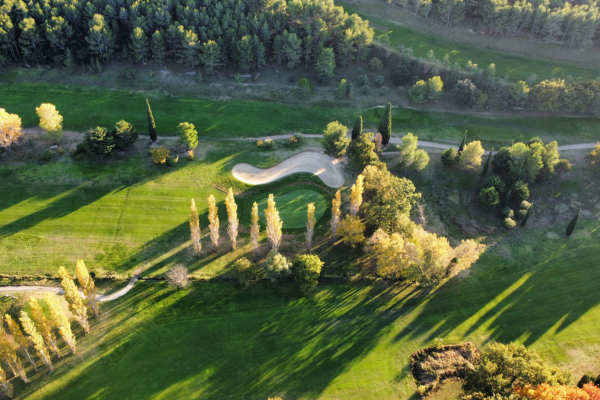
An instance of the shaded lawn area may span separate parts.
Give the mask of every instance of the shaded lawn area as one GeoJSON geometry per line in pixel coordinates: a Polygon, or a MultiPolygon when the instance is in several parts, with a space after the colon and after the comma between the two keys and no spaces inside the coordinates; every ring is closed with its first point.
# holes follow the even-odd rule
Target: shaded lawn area
{"type": "Polygon", "coordinates": [[[599,345],[600,295],[596,286],[600,273],[595,260],[600,248],[596,222],[584,224],[586,232],[593,231],[590,238],[582,235],[575,240],[545,243],[546,251],[532,254],[525,260],[533,263],[507,262],[491,251],[482,258],[469,277],[453,279],[432,293],[425,293],[412,286],[384,282],[376,284],[323,282],[308,297],[302,297],[292,283],[259,283],[245,289],[233,283],[196,283],[189,289],[177,291],[161,283],[139,283],[126,297],[104,305],[103,314],[89,337],[80,338],[78,357],[68,357],[59,362],[54,374],[48,377],[42,369],[27,387],[15,381],[15,391],[20,398],[41,399],[60,397],[66,399],[99,398],[149,399],[231,398],[262,399],[277,395],[284,398],[407,399],[414,395],[414,385],[408,366],[410,354],[440,336],[448,343],[470,340],[481,346],[490,340],[521,342],[540,351],[554,363],[567,365],[569,370],[581,373],[582,362],[571,351],[585,352],[599,345]]]}

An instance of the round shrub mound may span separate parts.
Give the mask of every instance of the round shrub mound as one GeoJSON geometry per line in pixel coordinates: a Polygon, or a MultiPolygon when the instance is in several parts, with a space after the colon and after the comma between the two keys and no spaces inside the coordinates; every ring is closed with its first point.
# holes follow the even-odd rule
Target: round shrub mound
{"type": "Polygon", "coordinates": [[[506,186],[503,180],[498,176],[488,176],[483,182],[482,187],[485,188],[494,187],[496,190],[498,194],[500,194],[504,193],[506,186]]]}
{"type": "Polygon", "coordinates": [[[514,218],[514,212],[510,207],[506,207],[502,209],[501,215],[502,217],[511,219],[514,218]]]}
{"type": "Polygon", "coordinates": [[[503,227],[508,230],[509,230],[513,229],[516,225],[516,223],[513,219],[509,218],[505,218],[503,222],[503,227]]]}
{"type": "Polygon", "coordinates": [[[521,210],[527,210],[531,207],[531,203],[527,201],[524,200],[520,203],[519,208],[521,210]]]}
{"type": "Polygon", "coordinates": [[[493,210],[499,203],[499,195],[494,187],[488,187],[490,188],[485,188],[481,190],[477,198],[477,200],[484,210],[489,211],[493,210]]]}
{"type": "Polygon", "coordinates": [[[524,200],[528,199],[530,194],[528,186],[525,182],[519,180],[519,181],[514,182],[511,189],[511,197],[518,201],[524,200]]]}

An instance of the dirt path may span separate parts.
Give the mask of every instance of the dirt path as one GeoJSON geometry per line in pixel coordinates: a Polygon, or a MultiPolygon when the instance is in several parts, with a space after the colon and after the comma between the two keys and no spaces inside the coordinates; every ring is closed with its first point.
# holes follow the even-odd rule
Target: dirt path
{"type": "Polygon", "coordinates": [[[247,184],[256,185],[266,184],[277,180],[289,175],[297,173],[311,173],[317,176],[328,186],[334,188],[342,186],[344,181],[339,159],[335,159],[322,153],[313,151],[308,151],[293,156],[272,167],[265,169],[258,168],[246,163],[238,164],[233,167],[232,173],[235,178],[247,184]]]}

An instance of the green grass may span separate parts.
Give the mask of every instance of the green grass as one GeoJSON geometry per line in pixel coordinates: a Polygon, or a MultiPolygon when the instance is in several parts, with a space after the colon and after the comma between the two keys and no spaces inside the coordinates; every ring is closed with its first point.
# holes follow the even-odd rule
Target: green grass
{"type": "MultiPolygon", "coordinates": [[[[458,43],[443,38],[439,36],[417,31],[395,22],[367,13],[358,12],[360,16],[374,23],[377,28],[375,32],[375,40],[380,39],[384,34],[389,37],[392,48],[397,49],[399,45],[412,48],[415,55],[423,57],[432,49],[439,60],[448,54],[452,63],[458,62],[462,67],[470,60],[484,69],[491,63],[495,63],[498,76],[503,77],[508,74],[511,80],[525,80],[533,74],[537,74],[538,80],[553,78],[565,78],[570,75],[576,79],[594,79],[600,75],[600,70],[596,68],[584,68],[571,64],[552,60],[540,59],[512,54],[500,51],[458,43]]],[[[344,5],[344,9],[351,14],[356,12],[351,6],[344,5]]]]}
{"type": "Polygon", "coordinates": [[[470,340],[481,346],[490,340],[517,341],[539,351],[549,360],[577,374],[585,373],[597,351],[600,314],[600,297],[596,285],[600,275],[596,260],[600,250],[598,221],[584,221],[577,235],[570,239],[549,235],[561,233],[556,228],[526,231],[504,239],[484,255],[468,277],[452,279],[436,291],[425,293],[412,286],[386,283],[321,283],[314,292],[303,298],[294,284],[284,283],[260,283],[244,289],[233,283],[200,283],[181,291],[169,289],[162,283],[139,283],[125,298],[103,305],[103,317],[95,325],[90,336],[83,338],[79,331],[78,356],[57,361],[55,372],[51,377],[40,371],[27,386],[15,381],[15,391],[22,399],[50,399],[122,398],[127,399],[210,399],[233,398],[265,399],[269,396],[297,399],[413,399],[414,385],[408,366],[410,354],[441,336],[447,344],[470,340]],[[505,243],[513,249],[513,257],[508,258],[496,249],[505,243]]]}

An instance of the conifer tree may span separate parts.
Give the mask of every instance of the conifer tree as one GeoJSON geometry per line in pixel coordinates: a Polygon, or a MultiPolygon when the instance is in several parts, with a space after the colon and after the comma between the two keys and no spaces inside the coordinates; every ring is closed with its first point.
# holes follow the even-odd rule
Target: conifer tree
{"type": "Polygon", "coordinates": [[[501,206],[504,207],[508,206],[509,202],[511,197],[512,189],[509,189],[504,197],[501,201],[501,206]]]}
{"type": "Polygon", "coordinates": [[[307,252],[310,253],[312,246],[312,240],[314,232],[315,225],[317,221],[315,217],[315,207],[314,203],[309,203],[307,210],[307,223],[306,225],[307,229],[306,236],[307,252]]]}
{"type": "Polygon", "coordinates": [[[228,195],[225,201],[227,210],[228,218],[228,227],[227,231],[231,241],[232,249],[234,251],[237,247],[237,237],[238,233],[239,221],[237,215],[237,205],[235,201],[232,188],[229,188],[228,195]]]}
{"type": "Polygon", "coordinates": [[[493,146],[490,151],[487,159],[484,165],[484,167],[482,171],[482,176],[486,176],[489,169],[491,163],[493,151],[495,151],[494,150],[493,146]]]}
{"type": "Polygon", "coordinates": [[[76,271],[78,278],[79,284],[83,291],[84,295],[89,302],[95,318],[99,317],[98,316],[99,310],[99,304],[97,300],[97,290],[93,279],[89,273],[87,269],[83,260],[78,260],[76,264],[76,271]]]}
{"type": "Polygon", "coordinates": [[[463,152],[466,141],[467,136],[467,132],[466,130],[462,141],[460,146],[459,147],[458,151],[459,155],[463,152]]]}
{"type": "Polygon", "coordinates": [[[149,99],[146,99],[147,107],[147,112],[149,128],[149,135],[152,142],[156,142],[157,138],[157,134],[155,122],[152,113],[148,100],[149,99]]]}
{"type": "Polygon", "coordinates": [[[29,317],[27,313],[22,310],[20,314],[20,319],[23,329],[28,336],[30,340],[33,344],[37,354],[40,359],[45,363],[49,370],[49,374],[52,374],[53,368],[51,360],[50,355],[44,343],[44,339],[37,330],[33,321],[29,317]]]}
{"type": "Polygon", "coordinates": [[[191,238],[194,256],[199,257],[202,249],[201,240],[200,242],[201,236],[201,232],[199,222],[199,217],[197,209],[195,205],[194,199],[192,197],[191,202],[190,211],[191,213],[189,218],[190,226],[191,238]]]}
{"type": "Polygon", "coordinates": [[[392,133],[392,112],[391,103],[387,103],[379,125],[378,131],[382,136],[382,143],[385,147],[388,144],[392,133]]]}
{"type": "Polygon", "coordinates": [[[354,140],[358,139],[358,138],[362,133],[363,127],[363,123],[362,116],[359,116],[356,121],[352,130],[351,139],[354,140]]]}
{"type": "Polygon", "coordinates": [[[148,39],[143,31],[140,27],[136,27],[132,32],[130,36],[130,42],[129,47],[135,63],[144,63],[148,57],[149,51],[149,46],[148,39]]]}
{"type": "Polygon", "coordinates": [[[56,338],[56,337],[53,331],[53,326],[48,320],[44,314],[42,307],[40,306],[35,297],[31,296],[29,303],[31,310],[32,316],[35,322],[37,330],[42,336],[48,348],[53,352],[60,358],[60,352],[56,338]]]}
{"type": "Polygon", "coordinates": [[[211,77],[214,73],[214,69],[222,65],[222,60],[221,48],[219,44],[213,40],[209,40],[209,41],[203,44],[201,48],[200,60],[204,64],[205,70],[211,73],[211,77]]]}
{"type": "Polygon", "coordinates": [[[153,60],[161,65],[163,63],[166,53],[166,47],[165,40],[164,36],[161,31],[157,30],[152,36],[151,45],[151,52],[153,60]]]}
{"type": "Polygon", "coordinates": [[[256,254],[258,247],[260,229],[259,220],[258,209],[258,205],[255,201],[253,204],[251,216],[251,226],[250,231],[252,247],[254,253],[256,254]]]}
{"type": "Polygon", "coordinates": [[[358,213],[361,203],[362,205],[363,183],[364,179],[362,175],[358,175],[356,182],[351,188],[351,199],[350,212],[351,216],[356,216],[358,213]]]}
{"type": "Polygon", "coordinates": [[[13,338],[16,349],[18,351],[25,355],[37,373],[37,367],[30,354],[28,349],[29,349],[30,344],[29,340],[25,337],[18,324],[12,318],[9,314],[5,314],[5,320],[9,330],[13,338]]]}
{"type": "Polygon", "coordinates": [[[12,398],[13,396],[13,388],[11,382],[7,379],[6,374],[2,369],[0,366],[0,385],[2,388],[3,392],[7,397],[12,398]]]}
{"type": "Polygon", "coordinates": [[[71,329],[71,325],[68,319],[62,310],[60,303],[51,294],[47,293],[44,298],[49,309],[51,319],[54,325],[58,330],[60,335],[73,354],[76,354],[76,339],[71,329]]]}
{"type": "Polygon", "coordinates": [[[19,358],[15,352],[15,348],[11,339],[4,329],[0,327],[0,356],[11,369],[14,375],[20,377],[24,383],[28,383],[25,370],[19,358]]]}
{"type": "Polygon", "coordinates": [[[527,211],[521,223],[521,226],[525,226],[528,220],[530,215],[532,212],[534,205],[534,203],[531,203],[531,204],[527,210],[527,211]]]}
{"type": "Polygon", "coordinates": [[[267,209],[264,210],[267,222],[266,227],[266,231],[267,237],[269,241],[271,250],[278,250],[281,243],[283,220],[282,222],[279,216],[279,213],[276,208],[276,204],[274,200],[273,194],[269,194],[268,200],[267,209]]]}
{"type": "Polygon", "coordinates": [[[340,221],[341,213],[340,209],[341,205],[341,193],[339,189],[335,195],[332,201],[332,216],[330,224],[332,231],[332,240],[334,244],[335,242],[338,225],[340,221]]]}
{"type": "Polygon", "coordinates": [[[572,219],[568,225],[566,231],[566,236],[569,237],[570,237],[574,230],[578,221],[579,217],[580,217],[581,209],[578,212],[572,219]]]}
{"type": "Polygon", "coordinates": [[[194,150],[198,144],[198,133],[193,124],[187,122],[183,122],[178,125],[177,132],[179,137],[180,137],[179,141],[187,146],[189,158],[193,160],[194,154],[194,150]]]}
{"type": "Polygon", "coordinates": [[[244,36],[239,40],[237,41],[236,46],[237,58],[239,62],[240,69],[244,72],[249,72],[254,63],[253,39],[249,36],[244,36]]]}
{"type": "Polygon", "coordinates": [[[210,195],[207,200],[208,204],[208,213],[210,236],[216,253],[218,249],[219,233],[219,225],[218,210],[214,196],[210,195]]]}
{"type": "Polygon", "coordinates": [[[83,329],[85,334],[89,333],[90,329],[88,318],[88,307],[86,307],[74,282],[65,268],[61,266],[58,271],[59,275],[61,278],[61,285],[64,291],[64,296],[69,305],[69,309],[73,315],[75,319],[83,329]]]}

